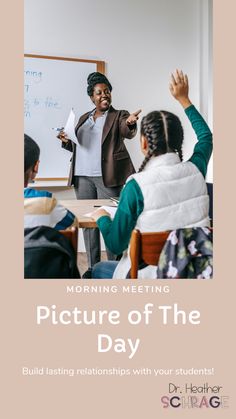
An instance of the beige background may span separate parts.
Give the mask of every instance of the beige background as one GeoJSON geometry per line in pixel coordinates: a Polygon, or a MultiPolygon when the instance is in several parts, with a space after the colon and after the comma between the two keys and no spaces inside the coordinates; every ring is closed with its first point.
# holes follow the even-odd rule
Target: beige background
{"type": "MultiPolygon", "coordinates": [[[[214,86],[215,202],[215,281],[180,281],[171,283],[170,295],[150,296],[97,296],[82,298],[78,295],[66,297],[64,281],[23,281],[22,202],[23,166],[22,146],[23,120],[22,116],[23,78],[23,6],[21,2],[5,7],[6,15],[1,24],[1,37],[3,41],[1,75],[3,96],[1,101],[2,139],[1,177],[3,186],[1,211],[2,229],[2,319],[2,376],[4,393],[4,418],[71,418],[127,418],[155,418],[170,417],[193,418],[201,417],[226,419],[236,417],[234,394],[235,383],[232,335],[235,329],[234,322],[234,224],[235,204],[232,196],[235,161],[235,113],[234,109],[235,67],[233,60],[235,29],[233,1],[214,0],[214,86]],[[78,305],[84,308],[116,308],[124,312],[132,306],[142,308],[145,302],[164,303],[178,302],[185,309],[200,309],[202,318],[200,326],[161,326],[154,322],[146,328],[125,327],[112,329],[113,336],[138,336],[142,339],[141,347],[133,359],[128,361],[125,355],[96,354],[96,329],[72,327],[49,327],[37,328],[35,322],[35,304],[56,304],[61,307],[72,307],[78,305]],[[197,385],[207,382],[211,385],[223,385],[223,394],[231,396],[229,410],[211,409],[191,410],[175,409],[162,409],[159,398],[166,393],[169,379],[150,377],[21,377],[21,366],[73,367],[117,367],[190,368],[215,367],[214,377],[191,377],[187,380],[178,379],[177,384],[190,381],[197,385]]],[[[173,376],[171,382],[177,381],[173,376]]]]}

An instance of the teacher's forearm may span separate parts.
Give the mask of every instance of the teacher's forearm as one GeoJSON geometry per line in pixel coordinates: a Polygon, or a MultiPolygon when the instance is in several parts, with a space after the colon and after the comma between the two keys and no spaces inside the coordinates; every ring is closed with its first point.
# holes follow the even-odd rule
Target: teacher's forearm
{"type": "Polygon", "coordinates": [[[137,124],[131,125],[127,125],[125,121],[124,125],[123,123],[121,129],[121,134],[124,138],[131,139],[136,135],[137,131],[137,124]]]}

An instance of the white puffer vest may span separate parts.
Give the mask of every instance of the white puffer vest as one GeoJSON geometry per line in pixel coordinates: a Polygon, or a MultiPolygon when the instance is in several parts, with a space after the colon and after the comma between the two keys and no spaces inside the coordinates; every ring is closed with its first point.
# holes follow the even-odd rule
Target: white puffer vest
{"type": "MultiPolygon", "coordinates": [[[[188,227],[204,227],[210,225],[208,216],[209,206],[209,199],[206,184],[202,174],[194,164],[190,162],[181,162],[177,154],[173,153],[168,153],[160,156],[151,158],[141,173],[134,174],[128,178],[127,182],[133,178],[138,184],[142,192],[144,200],[144,207],[143,211],[138,218],[135,228],[143,232],[150,232],[170,230],[188,227]]],[[[131,266],[128,249],[123,255],[114,273],[113,278],[125,279],[131,266]]],[[[138,277],[151,279],[156,277],[156,267],[150,266],[139,271],[138,277]]]]}

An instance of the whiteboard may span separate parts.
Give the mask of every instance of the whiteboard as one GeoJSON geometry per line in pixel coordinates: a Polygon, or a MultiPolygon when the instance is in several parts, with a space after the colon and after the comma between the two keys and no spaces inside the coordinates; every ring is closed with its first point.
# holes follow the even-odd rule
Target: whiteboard
{"type": "Polygon", "coordinates": [[[87,78],[90,73],[96,71],[104,72],[104,62],[100,61],[86,60],[71,58],[39,56],[26,54],[24,60],[24,132],[33,138],[38,144],[40,148],[40,163],[37,178],[53,179],[64,178],[68,177],[70,165],[71,153],[62,149],[60,140],[56,138],[57,132],[52,130],[52,128],[64,126],[68,117],[71,108],[73,108],[77,118],[94,107],[87,93],[87,78]]]}

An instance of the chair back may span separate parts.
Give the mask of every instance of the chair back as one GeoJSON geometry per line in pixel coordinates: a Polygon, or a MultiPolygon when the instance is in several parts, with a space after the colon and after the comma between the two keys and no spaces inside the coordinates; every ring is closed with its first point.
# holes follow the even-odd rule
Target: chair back
{"type": "Polygon", "coordinates": [[[209,216],[211,224],[211,227],[213,227],[213,183],[206,183],[207,187],[207,191],[209,196],[209,216]]]}
{"type": "Polygon", "coordinates": [[[70,229],[64,230],[60,230],[60,232],[63,236],[68,238],[70,241],[72,245],[76,255],[77,256],[78,238],[78,228],[76,227],[71,227],[70,229]]]}
{"type": "Polygon", "coordinates": [[[160,232],[142,233],[138,230],[133,230],[131,237],[130,247],[131,270],[130,275],[131,279],[136,279],[138,275],[138,269],[139,265],[143,262],[149,265],[153,265],[157,266],[162,249],[168,236],[171,231],[160,232]]]}

